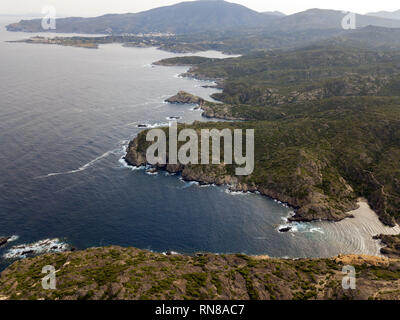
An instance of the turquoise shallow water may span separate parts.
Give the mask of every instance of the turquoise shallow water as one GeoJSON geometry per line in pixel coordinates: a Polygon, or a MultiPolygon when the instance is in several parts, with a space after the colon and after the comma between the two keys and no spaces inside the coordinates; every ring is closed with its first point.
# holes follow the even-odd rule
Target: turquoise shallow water
{"type": "MultiPolygon", "coordinates": [[[[109,45],[93,50],[56,46],[5,43],[4,40],[20,39],[31,35],[6,32],[1,26],[0,33],[0,236],[17,235],[18,239],[7,247],[0,249],[1,257],[12,245],[30,243],[49,238],[58,238],[80,249],[95,246],[112,245],[131,246],[163,252],[169,250],[188,253],[203,251],[219,253],[238,252],[285,257],[331,256],[341,252],[369,251],[357,243],[351,233],[327,223],[303,224],[296,227],[296,232],[283,234],[276,231],[291,210],[283,205],[258,195],[231,194],[223,187],[202,187],[180,181],[178,177],[161,174],[154,176],[126,167],[120,160],[127,144],[139,131],[137,124],[165,124],[169,116],[179,116],[184,123],[202,119],[200,111],[193,111],[191,106],[177,106],[165,104],[163,100],[182,89],[206,98],[216,90],[201,87],[207,83],[178,77],[186,68],[152,67],[151,62],[176,55],[153,49],[124,48],[118,45],[109,45]]],[[[6,266],[11,261],[0,257],[0,267],[6,266]]],[[[223,55],[213,52],[206,55],[221,57],[223,55]]],[[[9,21],[0,21],[4,26],[9,21]]]]}

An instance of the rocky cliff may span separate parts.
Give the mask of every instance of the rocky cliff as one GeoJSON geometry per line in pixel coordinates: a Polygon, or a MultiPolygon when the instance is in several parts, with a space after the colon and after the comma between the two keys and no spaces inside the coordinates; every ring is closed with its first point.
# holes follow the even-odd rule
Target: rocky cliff
{"type": "MultiPolygon", "coordinates": [[[[339,221],[350,216],[346,213],[357,208],[357,202],[352,189],[343,178],[339,178],[334,189],[330,191],[332,195],[313,188],[312,185],[319,185],[326,170],[330,171],[328,163],[322,163],[312,159],[306,152],[301,152],[297,157],[301,163],[300,167],[294,168],[293,174],[288,175],[271,176],[266,179],[258,179],[257,177],[263,169],[256,157],[256,164],[255,171],[252,175],[245,177],[235,175],[231,165],[181,165],[157,165],[158,169],[165,170],[172,173],[181,173],[184,180],[191,181],[197,181],[204,184],[229,185],[232,191],[257,192],[288,204],[296,209],[296,215],[290,219],[294,221],[307,221],[320,220],[339,221]],[[309,172],[305,177],[303,172],[309,172]]],[[[128,146],[125,159],[131,166],[140,166],[147,165],[146,156],[146,151],[149,144],[145,139],[147,131],[143,131],[128,146]]],[[[209,123],[197,122],[190,126],[184,125],[180,127],[197,129],[210,127],[209,123]]],[[[213,122],[213,128],[217,125],[213,122]]]]}

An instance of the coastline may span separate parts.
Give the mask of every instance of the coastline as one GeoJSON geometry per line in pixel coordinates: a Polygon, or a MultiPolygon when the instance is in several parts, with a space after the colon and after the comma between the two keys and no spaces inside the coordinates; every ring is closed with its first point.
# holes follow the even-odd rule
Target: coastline
{"type": "MultiPolygon", "coordinates": [[[[181,174],[181,179],[190,182],[196,182],[201,185],[206,185],[227,186],[231,192],[254,193],[262,195],[281,203],[292,209],[296,213],[287,218],[288,223],[314,222],[323,221],[335,223],[340,223],[343,221],[360,221],[364,219],[370,223],[371,229],[375,230],[386,229],[381,232],[370,233],[368,239],[372,239],[379,236],[379,234],[391,236],[400,234],[400,228],[397,224],[393,227],[383,221],[377,212],[371,209],[370,205],[367,199],[363,198],[359,198],[352,203],[347,204],[347,210],[344,210],[340,215],[334,214],[317,212],[313,214],[302,210],[298,200],[271,188],[267,188],[254,184],[249,184],[244,181],[241,181],[236,177],[228,175],[221,170],[217,175],[202,169],[200,171],[194,169],[190,166],[176,165],[165,165],[161,166],[150,166],[154,170],[164,170],[171,174],[181,174]]],[[[195,104],[197,109],[203,110],[202,116],[206,118],[219,119],[228,121],[232,120],[237,121],[246,121],[249,119],[240,119],[236,117],[230,116],[232,106],[221,103],[214,103],[180,90],[178,94],[164,101],[171,104],[195,104]]],[[[123,159],[130,166],[139,167],[148,166],[145,155],[136,149],[143,147],[138,143],[140,132],[137,137],[131,141],[126,151],[126,155],[123,159]]],[[[205,79],[193,72],[194,65],[184,64],[190,68],[187,72],[181,75],[192,79],[203,80],[205,79]]],[[[377,247],[377,256],[381,256],[384,252],[385,244],[382,240],[377,247]]],[[[219,86],[223,88],[223,80],[206,78],[207,81],[215,81],[219,86]]],[[[171,66],[177,65],[168,63],[164,64],[162,60],[152,64],[158,65],[171,66]]],[[[287,228],[284,232],[290,231],[292,228],[287,228]]],[[[183,65],[178,63],[179,67],[183,65]]]]}
{"type": "MultiPolygon", "coordinates": [[[[395,236],[400,235],[400,226],[396,224],[396,226],[392,227],[385,225],[380,221],[379,216],[370,206],[366,198],[361,198],[357,199],[357,208],[346,212],[346,217],[333,218],[327,217],[326,219],[303,216],[296,213],[297,209],[288,202],[284,201],[285,197],[281,197],[275,193],[276,197],[271,196],[272,193],[267,193],[261,188],[252,187],[242,184],[232,185],[232,180],[215,180],[208,177],[204,178],[200,177],[191,177],[187,171],[181,166],[151,166],[147,164],[143,164],[138,166],[131,163],[124,157],[123,159],[129,166],[144,170],[147,168],[164,171],[175,175],[180,173],[182,180],[189,182],[197,182],[200,186],[205,185],[226,186],[230,192],[251,193],[261,195],[278,202],[293,210],[296,214],[287,217],[287,223],[281,226],[281,228],[287,227],[290,232],[296,223],[307,222],[327,222],[336,224],[344,229],[349,229],[359,233],[359,228],[362,228],[365,234],[360,240],[360,247],[366,245],[370,245],[369,240],[375,239],[374,244],[376,244],[376,257],[383,257],[386,244],[374,238],[380,235],[385,236],[395,236]]],[[[371,249],[365,251],[371,251],[371,249]]]]}
{"type": "Polygon", "coordinates": [[[258,193],[271,199],[279,201],[293,209],[295,211],[295,215],[289,218],[289,222],[298,222],[329,221],[338,222],[344,219],[353,217],[349,212],[358,208],[358,205],[355,203],[349,206],[349,210],[339,215],[329,212],[309,212],[301,208],[300,200],[286,195],[278,191],[253,184],[249,184],[241,180],[237,177],[227,174],[223,166],[213,166],[213,170],[208,170],[203,167],[198,167],[190,165],[184,165],[180,164],[174,165],[151,165],[147,162],[143,142],[143,136],[146,131],[142,131],[129,144],[126,151],[127,153],[124,159],[129,166],[136,167],[150,167],[159,170],[164,170],[171,174],[181,174],[183,180],[190,182],[196,182],[202,185],[213,185],[221,186],[225,185],[229,187],[230,191],[247,193],[245,192],[258,193]]]}

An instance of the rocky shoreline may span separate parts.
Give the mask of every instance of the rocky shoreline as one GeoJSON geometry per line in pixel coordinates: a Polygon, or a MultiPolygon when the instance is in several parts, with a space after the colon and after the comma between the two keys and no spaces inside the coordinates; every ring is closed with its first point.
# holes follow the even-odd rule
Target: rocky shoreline
{"type": "MultiPolygon", "coordinates": [[[[204,166],[199,170],[197,166],[179,164],[175,165],[160,165],[152,166],[147,162],[146,157],[145,148],[141,145],[140,136],[138,136],[130,142],[127,148],[127,153],[124,159],[129,166],[140,167],[149,166],[158,170],[164,170],[171,174],[180,174],[183,180],[190,182],[191,181],[197,182],[201,185],[214,185],[218,186],[227,185],[231,191],[235,192],[252,193],[258,193],[271,199],[279,201],[289,206],[295,211],[295,215],[288,218],[289,222],[308,222],[325,220],[326,221],[338,222],[344,219],[354,217],[350,214],[346,213],[342,215],[338,215],[327,212],[320,212],[316,211],[312,212],[305,210],[301,205],[299,199],[290,197],[272,189],[268,189],[261,186],[254,185],[250,185],[242,181],[238,177],[227,174],[222,165],[215,171],[209,171],[205,170],[204,166]]],[[[347,213],[358,208],[357,202],[353,205],[349,204],[347,213]]]]}
{"type": "Polygon", "coordinates": [[[375,238],[373,239],[380,240],[383,246],[380,250],[382,254],[389,257],[390,258],[396,258],[400,257],[400,235],[385,235],[381,234],[374,237],[375,238]]]}
{"type": "MultiPolygon", "coordinates": [[[[250,184],[241,178],[228,174],[224,166],[214,167],[211,171],[204,166],[180,165],[168,165],[152,166],[159,170],[165,170],[169,173],[174,174],[180,174],[185,181],[194,181],[204,185],[210,185],[212,184],[220,186],[225,185],[229,186],[230,190],[236,192],[245,192],[258,193],[283,203],[291,207],[295,211],[295,215],[289,218],[290,222],[331,221],[336,222],[353,217],[349,212],[359,208],[356,201],[343,204],[345,208],[344,212],[338,212],[309,201],[289,196],[278,190],[259,185],[252,183],[250,184]]],[[[176,95],[164,100],[168,103],[177,104],[196,104],[203,112],[203,116],[209,118],[214,118],[226,120],[246,120],[226,115],[230,106],[216,103],[210,102],[186,92],[181,91],[176,95]]],[[[150,166],[146,160],[145,147],[145,139],[141,139],[142,132],[133,140],[129,144],[127,148],[127,153],[124,159],[130,165],[135,167],[150,166]]]]}
{"type": "MultiPolygon", "coordinates": [[[[62,242],[60,239],[56,238],[54,239],[46,239],[38,241],[34,243],[26,244],[21,244],[10,247],[7,251],[3,256],[3,258],[12,260],[17,259],[21,259],[47,253],[63,252],[72,250],[76,250],[68,245],[69,244],[62,242]]],[[[9,237],[5,238],[0,238],[0,246],[7,244],[17,238],[15,237],[9,237]]]]}
{"type": "Polygon", "coordinates": [[[246,119],[230,115],[230,111],[232,106],[226,104],[210,102],[200,97],[191,94],[184,91],[179,91],[177,94],[165,100],[165,102],[173,104],[193,104],[197,106],[196,108],[203,110],[202,116],[206,118],[223,120],[230,121],[245,121],[246,119]]]}

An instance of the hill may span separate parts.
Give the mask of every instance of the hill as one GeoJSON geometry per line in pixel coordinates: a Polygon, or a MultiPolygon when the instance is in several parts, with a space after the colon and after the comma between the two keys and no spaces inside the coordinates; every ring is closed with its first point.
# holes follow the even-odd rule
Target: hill
{"type": "Polygon", "coordinates": [[[363,28],[355,30],[351,30],[342,33],[322,42],[322,44],[327,44],[346,47],[375,50],[383,50],[387,51],[398,50],[400,49],[400,28],[389,28],[372,26],[368,26],[363,28]]]}
{"type": "MultiPolygon", "coordinates": [[[[330,47],[313,47],[284,52],[259,52],[237,58],[217,60],[182,59],[186,63],[200,63],[189,70],[189,76],[203,78],[218,78],[224,92],[212,95],[214,99],[220,100],[223,104],[201,103],[206,116],[232,120],[247,120],[247,122],[208,124],[197,123],[191,127],[198,129],[210,126],[221,128],[255,128],[255,170],[249,177],[236,177],[230,166],[186,166],[171,169],[181,171],[184,178],[208,183],[229,184],[235,190],[256,191],[287,203],[297,209],[296,219],[305,221],[323,219],[336,221],[347,217],[346,213],[353,209],[359,196],[365,197],[384,223],[393,226],[395,220],[400,221],[400,190],[398,186],[400,172],[396,164],[400,161],[399,126],[400,104],[398,103],[400,71],[400,54],[396,52],[380,52],[330,47]]],[[[128,148],[127,161],[134,165],[143,165],[136,160],[146,158],[140,154],[147,149],[143,132],[128,148]]],[[[166,62],[178,64],[178,58],[166,62]]]]}
{"type": "Polygon", "coordinates": [[[398,11],[391,12],[387,11],[383,11],[367,13],[367,15],[372,16],[374,16],[389,19],[400,19],[400,10],[396,10],[398,11]]]}
{"type": "MultiPolygon", "coordinates": [[[[279,18],[276,14],[262,14],[240,5],[220,0],[204,0],[198,1],[183,2],[175,5],[162,7],[143,12],[132,14],[111,14],[93,18],[73,18],[57,19],[57,32],[64,33],[91,33],[104,34],[109,33],[110,28],[114,34],[132,33],[134,34],[141,33],[171,33],[178,34],[202,32],[210,30],[216,30],[231,29],[243,27],[256,27],[262,25],[279,18]]],[[[38,32],[42,31],[40,20],[23,20],[18,23],[10,25],[6,28],[10,31],[21,31],[38,32]]]]}
{"type": "MultiPolygon", "coordinates": [[[[278,12],[268,12],[260,13],[240,5],[220,0],[203,0],[197,1],[183,2],[175,5],[162,7],[138,13],[118,14],[110,14],[93,18],[69,18],[57,19],[57,32],[65,33],[106,34],[110,33],[117,34],[159,33],[192,34],[210,31],[218,31],[227,30],[234,31],[238,29],[252,29],[277,32],[295,32],[315,30],[322,32],[328,30],[343,31],[342,20],[347,14],[341,11],[314,9],[286,16],[278,12]]],[[[400,28],[400,20],[362,15],[356,15],[356,27],[360,28],[370,25],[393,28],[400,28]]],[[[22,20],[18,23],[14,23],[7,26],[7,30],[13,31],[39,32],[44,31],[41,26],[41,20],[22,20]]]]}
{"type": "Polygon", "coordinates": [[[85,251],[50,254],[16,262],[2,273],[0,279],[0,299],[93,300],[109,300],[113,299],[142,300],[154,299],[183,300],[211,299],[222,300],[236,299],[241,300],[306,300],[310,299],[335,300],[399,299],[399,289],[400,261],[364,256],[340,256],[332,259],[288,260],[263,257],[252,257],[244,255],[218,255],[208,254],[196,256],[172,255],[168,256],[132,248],[109,247],[89,249],[85,251]],[[56,267],[57,283],[56,290],[43,290],[41,285],[42,269],[46,264],[56,267]],[[346,290],[342,288],[343,266],[350,264],[356,267],[357,274],[357,290],[346,290]]]}
{"type": "MultiPolygon", "coordinates": [[[[316,29],[321,30],[330,29],[339,30],[343,30],[342,23],[343,18],[348,14],[345,12],[334,10],[314,9],[304,11],[281,18],[277,24],[271,23],[270,27],[277,31],[288,31],[293,30],[297,31],[302,30],[312,30],[316,29]]],[[[357,28],[362,28],[370,25],[383,27],[396,28],[400,28],[400,21],[392,19],[388,19],[379,17],[356,14],[355,17],[355,24],[357,28]]]]}

